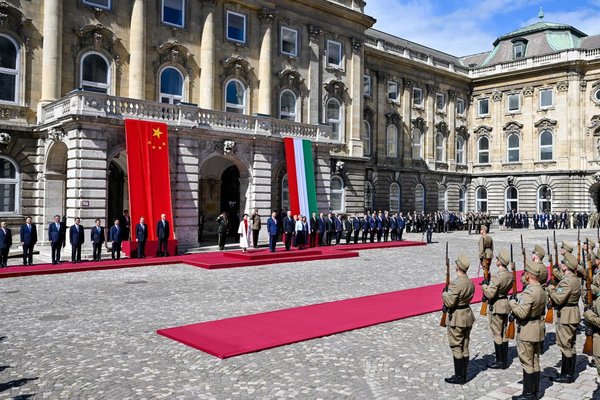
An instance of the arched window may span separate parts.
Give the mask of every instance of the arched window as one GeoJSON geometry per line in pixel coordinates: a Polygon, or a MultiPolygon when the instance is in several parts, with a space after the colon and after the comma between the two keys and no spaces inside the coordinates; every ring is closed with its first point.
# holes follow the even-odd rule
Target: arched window
{"type": "Polygon", "coordinates": [[[466,189],[462,187],[460,187],[459,190],[459,200],[458,198],[459,204],[459,212],[466,212],[467,207],[466,200],[466,189]]]}
{"type": "Polygon", "coordinates": [[[389,209],[390,213],[400,212],[400,206],[401,202],[400,195],[400,187],[397,182],[393,182],[390,186],[389,191],[389,209]]]}
{"type": "Polygon", "coordinates": [[[437,133],[435,138],[436,150],[436,161],[441,162],[445,161],[445,139],[443,134],[441,133],[437,133]]]}
{"type": "Polygon", "coordinates": [[[553,136],[552,131],[546,130],[540,134],[540,160],[544,161],[553,160],[553,136]]]}
{"type": "Polygon", "coordinates": [[[456,160],[457,164],[464,164],[465,162],[465,142],[463,137],[462,136],[458,136],[456,140],[456,160]]]}
{"type": "Polygon", "coordinates": [[[511,134],[507,140],[507,162],[519,162],[520,158],[520,140],[518,134],[511,134]]]}
{"type": "Polygon", "coordinates": [[[235,113],[242,114],[246,113],[246,89],[244,85],[238,80],[232,79],[225,84],[225,111],[235,113]]]}
{"type": "Polygon", "coordinates": [[[398,130],[395,125],[389,125],[386,132],[387,140],[387,157],[398,157],[398,130]]]}
{"type": "Polygon", "coordinates": [[[481,164],[487,164],[490,162],[489,153],[489,138],[484,136],[478,140],[478,163],[481,164]]]}
{"type": "Polygon", "coordinates": [[[173,104],[179,104],[183,99],[184,80],[183,76],[179,70],[173,67],[166,67],[161,71],[160,78],[160,100],[162,103],[173,104]]]}
{"type": "Polygon", "coordinates": [[[336,99],[332,98],[327,102],[326,111],[326,123],[332,125],[332,140],[341,140],[341,135],[343,131],[342,116],[341,103],[336,99]]]}
{"type": "Polygon", "coordinates": [[[487,212],[488,210],[488,198],[487,189],[484,187],[479,187],[476,191],[476,212],[487,212]]]}
{"type": "Polygon", "coordinates": [[[289,197],[289,191],[288,176],[287,174],[282,178],[281,185],[281,210],[289,210],[290,206],[289,197]]]}
{"type": "Polygon", "coordinates": [[[297,102],[297,98],[295,94],[290,90],[285,90],[281,92],[280,99],[280,103],[279,118],[281,119],[293,121],[298,122],[297,102]]]}
{"type": "Polygon", "coordinates": [[[364,210],[367,211],[372,211],[374,208],[374,188],[373,184],[369,181],[365,181],[364,203],[364,210]]]}
{"type": "Polygon", "coordinates": [[[371,155],[371,127],[369,122],[367,121],[363,121],[363,130],[362,134],[363,148],[363,156],[367,156],[371,155]]]}
{"type": "Polygon", "coordinates": [[[420,130],[418,129],[413,129],[412,134],[412,158],[416,160],[417,159],[422,159],[423,157],[422,151],[423,147],[423,136],[420,130]]]}
{"type": "Polygon", "coordinates": [[[332,211],[344,211],[344,185],[342,179],[338,176],[332,176],[330,183],[330,207],[332,211]]]}
{"type": "Polygon", "coordinates": [[[16,213],[18,208],[20,178],[16,164],[11,160],[0,155],[0,213],[16,213]]]}
{"type": "Polygon", "coordinates": [[[550,212],[552,211],[552,191],[550,187],[545,185],[539,187],[537,194],[537,205],[538,203],[537,211],[540,213],[547,211],[550,212]]]}
{"type": "Polygon", "coordinates": [[[518,202],[518,191],[516,187],[512,186],[511,186],[506,189],[505,196],[505,213],[509,213],[513,210],[519,211],[518,202]]]}
{"type": "Polygon", "coordinates": [[[18,98],[19,66],[20,61],[19,58],[20,54],[18,45],[13,39],[5,35],[0,34],[0,102],[8,102],[13,103],[17,102],[18,98]]]}
{"type": "Polygon", "coordinates": [[[415,187],[415,212],[424,212],[425,208],[425,193],[424,186],[421,184],[417,184],[415,187]]]}
{"type": "Polygon", "coordinates": [[[438,210],[448,210],[448,193],[447,188],[443,186],[439,188],[438,193],[438,210]]]}
{"type": "Polygon", "coordinates": [[[101,93],[108,93],[110,88],[111,80],[111,72],[110,63],[106,57],[99,53],[94,52],[90,52],[83,55],[81,59],[81,67],[80,76],[81,88],[85,90],[101,93]]]}

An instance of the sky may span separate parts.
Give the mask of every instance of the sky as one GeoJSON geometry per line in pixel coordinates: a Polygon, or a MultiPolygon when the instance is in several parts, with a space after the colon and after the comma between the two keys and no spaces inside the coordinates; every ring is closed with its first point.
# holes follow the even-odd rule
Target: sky
{"type": "Polygon", "coordinates": [[[507,33],[539,21],[538,16],[541,6],[544,13],[544,21],[571,25],[590,36],[600,34],[600,0],[424,0],[367,0],[365,12],[378,20],[374,28],[456,56],[464,56],[492,50],[494,40],[507,33]]]}

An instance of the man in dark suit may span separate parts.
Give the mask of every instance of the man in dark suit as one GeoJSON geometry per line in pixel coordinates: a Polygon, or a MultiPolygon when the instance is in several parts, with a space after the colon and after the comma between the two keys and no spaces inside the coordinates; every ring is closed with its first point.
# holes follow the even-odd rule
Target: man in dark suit
{"type": "Polygon", "coordinates": [[[346,244],[350,244],[351,243],[353,224],[352,226],[351,218],[348,214],[343,220],[343,224],[346,237],[346,244]]]}
{"type": "Polygon", "coordinates": [[[85,240],[84,232],[84,228],[80,224],[80,218],[75,218],[74,225],[71,226],[69,231],[70,241],[72,248],[71,263],[81,263],[81,247],[85,240]]]}
{"type": "Polygon", "coordinates": [[[137,246],[137,258],[145,258],[145,249],[146,243],[148,236],[148,227],[144,221],[144,217],[140,217],[140,222],[136,226],[136,231],[135,231],[137,246]]]}
{"type": "Polygon", "coordinates": [[[6,227],[6,222],[2,221],[0,224],[0,268],[7,267],[7,262],[9,250],[12,244],[12,235],[10,229],[6,227]]]}
{"type": "Polygon", "coordinates": [[[293,235],[295,231],[295,222],[292,217],[292,213],[288,210],[283,222],[285,250],[288,251],[290,250],[292,241],[293,235]]]}
{"type": "Polygon", "coordinates": [[[397,213],[395,213],[390,217],[389,218],[389,229],[390,233],[391,241],[395,241],[397,238],[397,213]]]}
{"type": "Polygon", "coordinates": [[[369,219],[369,225],[370,239],[370,243],[374,243],[375,233],[376,235],[377,229],[377,215],[374,211],[369,219]]]}
{"type": "Polygon", "coordinates": [[[310,220],[310,239],[309,243],[310,247],[316,247],[317,245],[318,220],[316,214],[317,213],[312,213],[312,216],[310,220]]]}
{"type": "Polygon", "coordinates": [[[383,215],[381,211],[379,211],[378,215],[375,217],[376,225],[377,238],[377,242],[381,242],[383,233],[383,215]]]}
{"type": "Polygon", "coordinates": [[[354,244],[357,244],[358,242],[361,225],[361,222],[358,214],[354,214],[356,215],[352,218],[352,225],[354,240],[354,244]]]}
{"type": "Polygon", "coordinates": [[[370,227],[370,223],[369,219],[370,219],[368,212],[365,212],[363,218],[361,222],[362,234],[362,243],[366,243],[370,227]]]}
{"type": "Polygon", "coordinates": [[[166,220],[166,214],[162,213],[160,219],[157,224],[157,228],[156,233],[157,231],[158,245],[157,256],[165,256],[163,257],[169,256],[168,249],[168,241],[170,234],[170,228],[169,221],[166,220]]]}
{"type": "Polygon", "coordinates": [[[112,242],[111,253],[111,259],[113,260],[117,259],[118,260],[120,259],[120,255],[123,238],[123,234],[119,219],[114,219],[114,225],[110,228],[108,242],[112,242]]]}
{"type": "Polygon", "coordinates": [[[402,241],[402,238],[406,223],[406,221],[402,213],[399,214],[397,221],[397,225],[398,237],[397,237],[399,241],[402,241]]]}
{"type": "Polygon", "coordinates": [[[104,227],[101,226],[101,220],[96,218],[95,222],[95,226],[91,230],[90,238],[93,246],[93,261],[101,261],[101,255],[102,245],[105,241],[105,234],[104,227]]]}
{"type": "Polygon", "coordinates": [[[120,224],[120,228],[122,232],[122,237],[123,241],[127,241],[130,237],[130,233],[131,221],[128,210],[124,210],[123,215],[119,217],[120,224]]]}
{"type": "Polygon", "coordinates": [[[326,244],[327,246],[331,246],[331,243],[335,234],[335,225],[334,218],[332,213],[328,213],[327,217],[325,218],[326,244]]]}
{"type": "Polygon", "coordinates": [[[52,264],[56,265],[60,263],[61,253],[61,249],[65,247],[66,235],[66,226],[59,215],[54,215],[54,222],[50,223],[48,228],[49,240],[51,244],[52,256],[51,254],[52,264]]]}
{"type": "Polygon", "coordinates": [[[268,219],[267,224],[267,229],[269,236],[269,249],[271,252],[275,252],[276,250],[277,237],[278,233],[277,212],[273,212],[271,217],[268,219]]]}
{"type": "Polygon", "coordinates": [[[390,228],[389,213],[388,211],[385,211],[382,218],[383,242],[387,242],[388,241],[390,228]]]}
{"type": "Polygon", "coordinates": [[[341,240],[343,229],[343,225],[341,217],[341,214],[338,213],[334,218],[334,223],[335,235],[336,245],[339,245],[341,240]]]}
{"type": "Polygon", "coordinates": [[[326,233],[325,235],[326,229],[326,224],[324,216],[324,214],[320,212],[317,227],[318,231],[319,239],[318,241],[320,247],[325,245],[325,239],[326,233]]]}
{"type": "Polygon", "coordinates": [[[27,217],[25,223],[20,228],[20,239],[23,250],[23,265],[32,265],[34,247],[37,242],[37,230],[36,226],[32,222],[32,217],[27,217]]]}

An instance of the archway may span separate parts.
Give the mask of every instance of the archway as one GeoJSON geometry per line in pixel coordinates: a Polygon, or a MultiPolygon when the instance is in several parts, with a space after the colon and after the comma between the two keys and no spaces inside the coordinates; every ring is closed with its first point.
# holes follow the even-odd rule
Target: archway
{"type": "Polygon", "coordinates": [[[62,142],[58,141],[53,143],[49,149],[46,157],[44,189],[44,224],[49,223],[53,218],[55,214],[64,217],[66,212],[66,180],[67,158],[67,146],[62,142]]]}
{"type": "Polygon", "coordinates": [[[106,226],[111,226],[114,220],[122,215],[124,210],[129,208],[129,198],[127,172],[127,163],[125,151],[122,151],[111,160],[108,165],[107,190],[107,221],[105,222],[106,226]]]}
{"type": "Polygon", "coordinates": [[[220,201],[221,205],[220,210],[226,212],[228,216],[229,226],[229,236],[237,236],[237,227],[239,226],[240,218],[240,174],[238,168],[234,165],[227,168],[223,173],[221,177],[221,188],[220,201]]]}

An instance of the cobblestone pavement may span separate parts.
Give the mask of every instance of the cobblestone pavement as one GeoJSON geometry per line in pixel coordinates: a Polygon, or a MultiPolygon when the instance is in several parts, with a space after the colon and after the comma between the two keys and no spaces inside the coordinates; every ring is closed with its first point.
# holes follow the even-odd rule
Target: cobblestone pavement
{"type": "MultiPolygon", "coordinates": [[[[184,265],[139,268],[3,279],[0,286],[0,398],[97,399],[138,399],[142,398],[199,399],[504,399],[520,391],[521,368],[512,342],[510,354],[511,367],[504,371],[486,370],[486,363],[491,361],[493,348],[485,318],[478,316],[472,333],[469,383],[463,386],[448,385],[442,379],[452,373],[452,361],[444,329],[438,326],[440,314],[434,313],[228,359],[221,360],[156,334],[157,329],[210,320],[403,289],[443,282],[445,271],[443,260],[446,239],[450,244],[450,256],[453,261],[459,250],[467,253],[475,261],[478,236],[461,233],[433,235],[440,242],[427,246],[363,251],[360,258],[209,271],[184,265]]],[[[546,398],[573,399],[600,398],[595,381],[596,374],[584,356],[579,356],[579,377],[573,385],[552,384],[547,377],[554,375],[560,356],[555,344],[554,327],[548,326],[547,344],[549,348],[542,357],[544,376],[542,383],[546,398]]],[[[523,267],[518,246],[519,232],[492,232],[498,249],[513,240],[519,270],[523,267]]],[[[523,232],[526,246],[543,241],[550,232],[528,230],[523,232]]],[[[576,240],[577,231],[560,231],[558,239],[576,240]]],[[[581,349],[584,340],[580,334],[576,348],[581,349]]],[[[476,277],[478,268],[472,267],[468,274],[476,277]]],[[[408,235],[407,239],[420,239],[420,235],[408,235]]],[[[596,231],[582,232],[595,236],[596,231]]]]}

